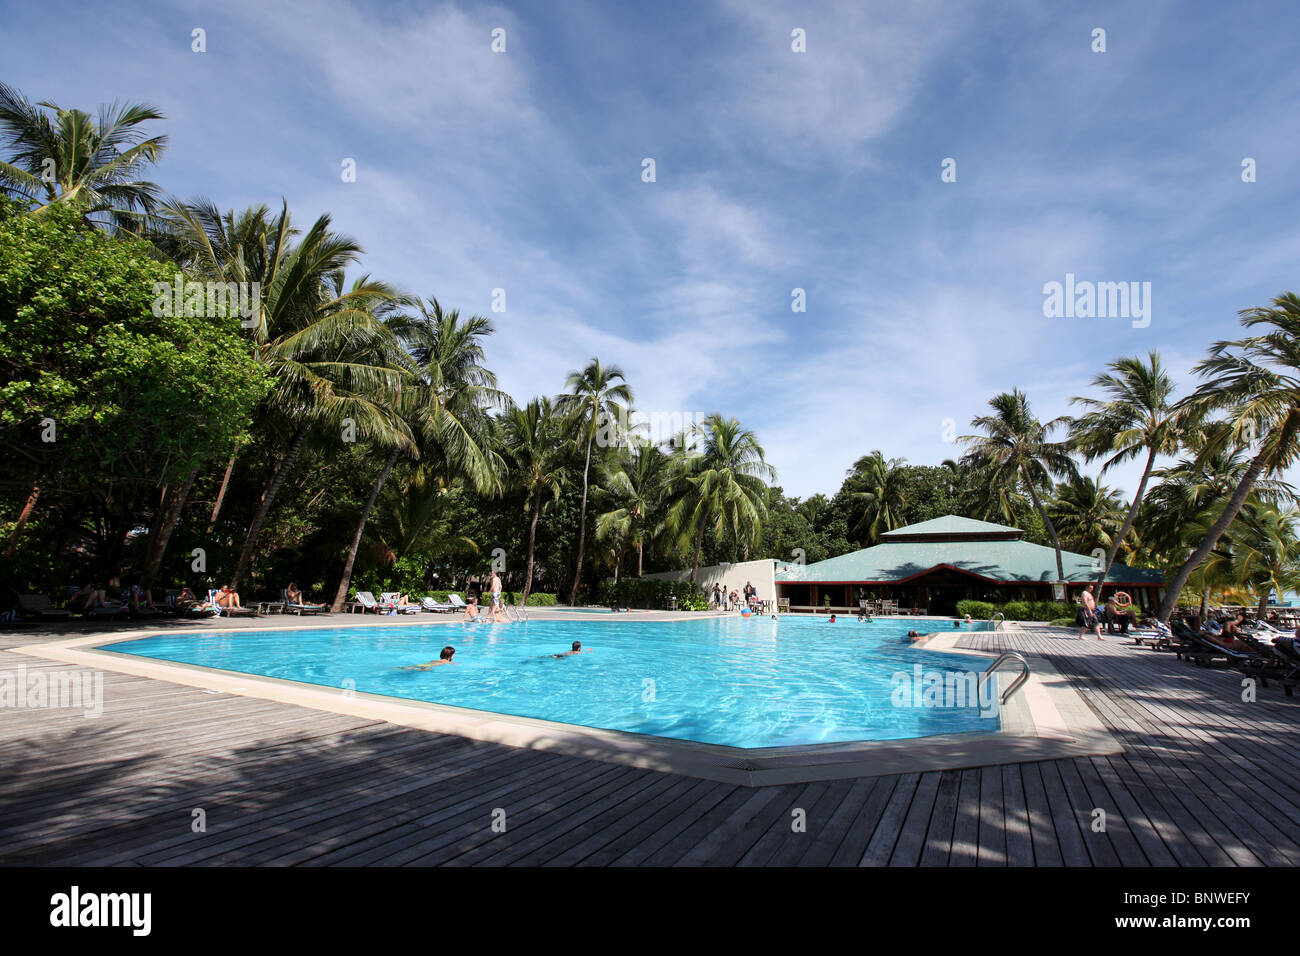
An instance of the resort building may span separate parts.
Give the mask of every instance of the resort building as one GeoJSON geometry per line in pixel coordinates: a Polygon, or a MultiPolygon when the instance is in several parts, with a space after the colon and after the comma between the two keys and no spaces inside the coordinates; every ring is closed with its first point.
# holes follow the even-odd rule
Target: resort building
{"type": "MultiPolygon", "coordinates": [[[[1062,551],[1067,594],[1053,593],[1058,576],[1054,549],[1022,540],[1020,529],[958,516],[950,515],[882,533],[878,545],[807,565],[777,563],[774,584],[778,601],[794,610],[829,607],[856,610],[860,600],[895,603],[899,610],[942,615],[955,614],[957,601],[967,599],[995,602],[1076,600],[1085,586],[1097,580],[1101,565],[1094,556],[1062,551]]],[[[1165,582],[1161,570],[1133,567],[1115,563],[1106,578],[1107,594],[1113,586],[1128,593],[1135,604],[1147,610],[1158,606],[1165,582]]]]}

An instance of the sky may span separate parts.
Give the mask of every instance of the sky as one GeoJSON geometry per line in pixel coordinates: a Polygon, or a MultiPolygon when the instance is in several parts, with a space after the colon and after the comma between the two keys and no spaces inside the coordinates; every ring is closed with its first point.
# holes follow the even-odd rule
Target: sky
{"type": "MultiPolygon", "coordinates": [[[[165,112],[169,149],[150,177],[178,198],[206,197],[223,209],[285,202],[303,227],[323,213],[366,249],[361,271],[495,323],[487,362],[516,400],[561,392],[566,376],[593,357],[624,370],[644,413],[724,413],[755,432],[788,495],[834,494],[854,460],[874,449],[919,465],[953,458],[992,395],[1020,387],[1042,420],[1065,414],[1112,359],[1158,350],[1187,393],[1193,367],[1212,342],[1239,336],[1238,312],[1298,286],[1300,165],[1295,118],[1300,86],[1293,48],[1300,7],[1292,2],[994,3],[595,3],[289,2],[0,3],[0,79],[38,100],[89,110],[111,100],[151,103],[165,112]],[[1045,285],[1137,282],[1147,315],[1045,315],[1045,285]]],[[[1106,483],[1132,492],[1137,466],[1111,472],[1106,483]]]]}

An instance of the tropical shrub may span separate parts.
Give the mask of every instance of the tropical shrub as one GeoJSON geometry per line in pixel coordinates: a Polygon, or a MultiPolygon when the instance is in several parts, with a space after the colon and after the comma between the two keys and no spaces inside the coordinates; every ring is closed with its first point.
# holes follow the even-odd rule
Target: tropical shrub
{"type": "Polygon", "coordinates": [[[970,600],[962,600],[957,603],[957,616],[962,617],[969,616],[974,619],[986,620],[992,617],[996,610],[996,605],[989,602],[970,600]]]}
{"type": "Polygon", "coordinates": [[[601,605],[658,610],[669,608],[671,598],[676,597],[678,610],[706,610],[709,606],[707,597],[698,584],[689,582],[631,579],[624,579],[616,583],[610,580],[602,582],[596,589],[596,601],[601,605]]]}
{"type": "Polygon", "coordinates": [[[1031,620],[1031,614],[1030,603],[1023,601],[1011,601],[1002,605],[999,610],[1007,620],[1031,620]]]}

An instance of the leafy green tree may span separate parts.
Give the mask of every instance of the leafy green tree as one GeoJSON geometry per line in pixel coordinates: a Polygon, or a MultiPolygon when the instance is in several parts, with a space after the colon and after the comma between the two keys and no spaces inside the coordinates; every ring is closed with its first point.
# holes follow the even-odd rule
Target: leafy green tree
{"type": "MultiPolygon", "coordinates": [[[[250,411],[270,384],[242,346],[238,320],[156,313],[154,285],[172,278],[143,242],[115,239],[85,226],[76,210],[56,207],[43,216],[0,214],[0,429],[7,452],[5,471],[12,484],[25,488],[24,504],[10,532],[7,553],[11,554],[45,487],[67,500],[80,497],[72,511],[78,522],[88,517],[87,498],[96,498],[112,508],[121,525],[110,550],[119,551],[127,533],[139,526],[144,498],[161,484],[179,481],[219,449],[239,442],[248,430],[250,411]]],[[[106,559],[105,577],[114,575],[114,555],[106,559]]]]}

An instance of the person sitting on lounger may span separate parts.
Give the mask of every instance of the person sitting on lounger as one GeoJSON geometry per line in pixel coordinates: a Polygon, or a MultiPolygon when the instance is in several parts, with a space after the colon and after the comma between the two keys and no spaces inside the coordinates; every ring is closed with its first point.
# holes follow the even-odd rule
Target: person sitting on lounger
{"type": "Polygon", "coordinates": [[[230,609],[242,609],[242,605],[240,599],[240,595],[228,585],[222,587],[216,596],[215,603],[220,607],[230,609]]]}
{"type": "Polygon", "coordinates": [[[557,659],[581,653],[582,651],[582,647],[581,642],[575,641],[572,644],[570,651],[559,654],[558,653],[551,656],[557,659]]]}
{"type": "Polygon", "coordinates": [[[1257,648],[1236,637],[1231,635],[1226,631],[1221,632],[1207,633],[1206,637],[1210,642],[1234,651],[1248,653],[1257,653],[1257,648]]]}
{"type": "Polygon", "coordinates": [[[296,583],[290,582],[286,590],[286,596],[290,604],[299,605],[304,604],[302,592],[296,587],[296,583]]]}
{"type": "Polygon", "coordinates": [[[441,665],[454,663],[452,659],[455,653],[455,648],[451,646],[447,646],[442,649],[438,660],[428,662],[424,664],[403,667],[402,669],[419,670],[428,670],[441,665]]]}
{"type": "Polygon", "coordinates": [[[129,596],[129,604],[132,611],[143,610],[154,610],[151,590],[142,588],[138,583],[130,589],[129,596]]]}
{"type": "Polygon", "coordinates": [[[105,594],[103,590],[94,588],[88,582],[72,595],[69,601],[69,606],[74,609],[87,610],[93,608],[106,606],[105,594]]]}

